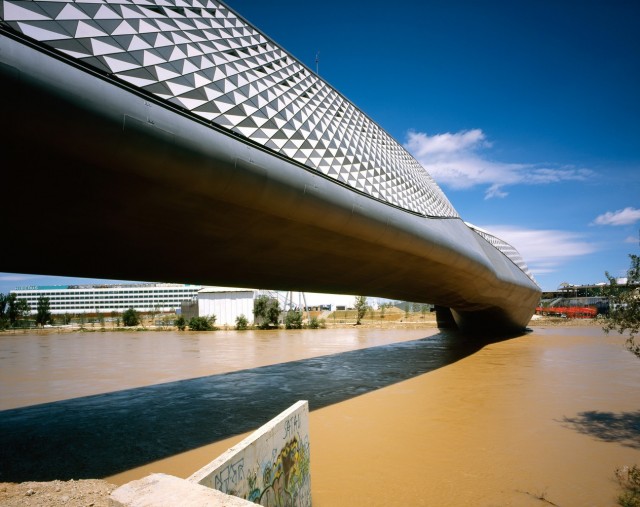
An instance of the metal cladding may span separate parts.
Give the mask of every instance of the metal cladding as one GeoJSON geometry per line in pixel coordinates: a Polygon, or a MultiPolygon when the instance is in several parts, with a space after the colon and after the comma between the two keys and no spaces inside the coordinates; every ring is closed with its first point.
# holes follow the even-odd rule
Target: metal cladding
{"type": "MultiPolygon", "coordinates": [[[[166,221],[193,220],[192,200],[176,201],[188,191],[206,197],[211,216],[226,216],[227,228],[214,229],[208,217],[190,231],[210,247],[214,259],[231,263],[255,251],[264,228],[285,228],[299,240],[298,253],[289,254],[288,261],[301,270],[317,255],[316,267],[330,254],[352,269],[349,274],[334,278],[317,267],[318,279],[296,285],[306,290],[358,292],[424,301],[432,292],[438,303],[453,308],[458,323],[482,314],[511,328],[523,328],[533,312],[539,290],[520,255],[511,245],[480,229],[464,223],[429,173],[399,144],[330,85],[220,1],[211,0],[34,0],[1,0],[0,5],[1,69],[15,97],[5,116],[14,126],[7,139],[6,159],[29,169],[54,188],[66,177],[95,178],[88,181],[107,204],[112,194],[134,198],[140,203],[133,215],[109,208],[94,219],[107,228],[136,215],[142,228],[165,213],[166,221]],[[390,278],[361,269],[368,255],[371,265],[405,255],[406,263],[390,270],[390,278]],[[47,169],[43,153],[28,153],[35,137],[50,154],[51,164],[57,164],[57,176],[47,169]],[[252,240],[240,240],[232,227],[249,228],[262,221],[252,240]],[[411,266],[419,276],[441,278],[407,282],[397,277],[411,266]],[[127,173],[129,192],[115,181],[127,173]],[[181,191],[162,195],[161,184],[181,191]],[[145,192],[152,185],[159,185],[156,193],[145,192]],[[131,191],[136,183],[143,193],[131,191]],[[84,168],[97,165],[92,174],[84,168]],[[168,208],[173,197],[175,213],[168,208]]],[[[216,272],[216,283],[251,285],[251,280],[270,283],[298,283],[284,268],[271,278],[264,268],[280,260],[277,253],[252,258],[254,272],[241,266],[216,272]]],[[[58,210],[82,242],[93,239],[76,231],[83,224],[69,203],[58,202],[58,210]]],[[[197,272],[184,265],[170,274],[176,281],[196,281],[197,272]]],[[[27,175],[12,172],[16,185],[30,184],[27,175]]],[[[30,241],[18,227],[12,232],[23,239],[23,256],[30,241]]],[[[125,270],[113,275],[100,271],[108,277],[131,277],[125,270]]],[[[34,217],[48,209],[29,207],[34,217]]],[[[11,268],[21,267],[17,253],[11,268]]],[[[81,268],[69,263],[68,272],[81,268]]],[[[46,184],[39,188],[46,199],[46,184]]],[[[109,255],[119,257],[116,248],[109,255]]]]}
{"type": "Polygon", "coordinates": [[[329,85],[222,3],[211,0],[164,0],[40,1],[4,0],[2,17],[11,28],[106,74],[114,76],[155,96],[173,103],[201,118],[237,132],[256,142],[362,192],[407,210],[427,216],[456,217],[456,212],[435,182],[414,158],[377,125],[329,85]]]}

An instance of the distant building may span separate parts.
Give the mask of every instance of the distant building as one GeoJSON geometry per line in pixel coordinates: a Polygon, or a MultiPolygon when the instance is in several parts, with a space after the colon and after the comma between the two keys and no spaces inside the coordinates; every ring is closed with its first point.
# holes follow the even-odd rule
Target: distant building
{"type": "Polygon", "coordinates": [[[142,284],[128,284],[106,285],[97,284],[85,285],[37,286],[21,287],[11,291],[17,298],[26,300],[32,313],[36,312],[38,298],[43,296],[49,299],[52,314],[99,313],[123,312],[131,307],[140,312],[149,312],[153,311],[164,312],[176,311],[180,308],[183,301],[194,299],[203,286],[199,285],[194,285],[159,283],[146,283],[142,284]]]}
{"type": "MultiPolygon", "coordinates": [[[[36,312],[38,299],[43,296],[49,299],[52,314],[108,313],[115,312],[121,313],[130,308],[140,312],[181,312],[186,319],[196,316],[208,317],[215,314],[217,326],[235,326],[237,316],[244,315],[249,323],[253,322],[254,300],[260,295],[265,295],[278,300],[283,311],[292,306],[306,310],[330,310],[337,306],[330,303],[305,307],[303,303],[304,296],[298,297],[298,304],[287,298],[287,293],[244,288],[214,287],[196,285],[161,283],[132,283],[130,284],[97,284],[75,285],[37,286],[20,287],[11,291],[17,298],[26,300],[32,314],[36,312]]],[[[336,297],[344,299],[345,296],[323,295],[329,299],[336,297]]],[[[346,305],[336,307],[346,309],[346,305]]]]}

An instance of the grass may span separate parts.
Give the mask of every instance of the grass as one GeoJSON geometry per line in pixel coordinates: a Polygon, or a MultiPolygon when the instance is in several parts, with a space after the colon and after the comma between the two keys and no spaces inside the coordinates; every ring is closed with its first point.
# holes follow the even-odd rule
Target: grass
{"type": "Polygon", "coordinates": [[[618,505],[625,507],[640,507],[640,468],[636,465],[630,466],[624,466],[616,470],[615,473],[617,479],[623,491],[618,497],[618,505]]]}

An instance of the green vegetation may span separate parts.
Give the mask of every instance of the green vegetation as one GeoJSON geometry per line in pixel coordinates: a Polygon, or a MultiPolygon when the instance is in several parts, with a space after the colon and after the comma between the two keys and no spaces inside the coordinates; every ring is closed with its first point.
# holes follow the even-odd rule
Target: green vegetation
{"type": "Polygon", "coordinates": [[[30,309],[25,299],[18,299],[15,294],[0,294],[0,329],[5,329],[9,327],[18,327],[21,321],[29,315],[30,309]]]}
{"type": "Polygon", "coordinates": [[[606,272],[609,283],[605,292],[609,299],[610,310],[609,315],[603,326],[603,330],[608,333],[613,330],[621,334],[628,332],[629,336],[626,341],[627,348],[634,354],[640,358],[640,345],[634,340],[640,329],[640,285],[640,256],[634,255],[629,255],[631,262],[630,268],[627,272],[627,284],[618,284],[615,278],[606,272]]]}
{"type": "Polygon", "coordinates": [[[623,507],[640,507],[640,469],[636,464],[631,467],[625,466],[615,471],[616,477],[623,491],[618,497],[618,504],[623,507]]]}
{"type": "Polygon", "coordinates": [[[175,321],[175,326],[179,329],[177,330],[184,331],[185,329],[187,324],[185,318],[181,315],[177,317],[175,321]]]}
{"type": "Polygon", "coordinates": [[[253,310],[255,323],[258,323],[260,329],[269,329],[272,327],[278,327],[278,320],[281,312],[279,302],[274,298],[264,295],[257,297],[254,301],[254,308],[253,310]]]}
{"type": "Polygon", "coordinates": [[[365,315],[369,307],[367,303],[367,296],[356,296],[355,300],[354,307],[357,313],[357,318],[356,325],[360,325],[362,319],[365,315]]]}
{"type": "Polygon", "coordinates": [[[249,325],[248,320],[245,316],[246,315],[242,314],[236,317],[236,324],[235,329],[238,330],[247,330],[249,325]]]}
{"type": "Polygon", "coordinates": [[[189,330],[194,331],[210,331],[215,330],[215,326],[216,316],[212,315],[208,317],[192,317],[189,321],[189,330]]]}
{"type": "Polygon", "coordinates": [[[311,319],[310,319],[307,327],[310,329],[317,329],[321,327],[324,327],[324,322],[319,321],[317,317],[311,317],[311,319]]]}
{"type": "Polygon", "coordinates": [[[37,301],[37,305],[36,324],[42,327],[47,324],[52,324],[52,315],[50,309],[50,301],[48,297],[40,296],[37,301]]]}
{"type": "MultiPolygon", "coordinates": [[[[127,327],[136,326],[140,323],[140,318],[138,313],[132,308],[127,309],[122,315],[122,319],[123,325],[127,327]]],[[[81,320],[81,324],[83,323],[81,320]]]]}
{"type": "Polygon", "coordinates": [[[286,315],[284,323],[286,329],[302,329],[302,312],[297,310],[289,310],[286,315]]]}

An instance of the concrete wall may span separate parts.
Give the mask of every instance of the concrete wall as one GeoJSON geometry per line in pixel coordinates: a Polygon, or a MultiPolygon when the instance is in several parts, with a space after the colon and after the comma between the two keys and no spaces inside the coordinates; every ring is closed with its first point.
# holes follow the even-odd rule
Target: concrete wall
{"type": "Polygon", "coordinates": [[[188,478],[189,481],[221,491],[266,506],[294,505],[302,507],[311,506],[309,433],[308,426],[308,401],[299,401],[241,442],[188,478]]]}
{"type": "Polygon", "coordinates": [[[236,318],[240,315],[244,315],[250,323],[253,321],[253,311],[254,291],[205,292],[204,290],[198,293],[198,316],[209,317],[207,316],[216,315],[216,325],[220,326],[224,325],[235,326],[236,322],[236,318]]]}
{"type": "Polygon", "coordinates": [[[244,440],[185,480],[165,474],[152,474],[139,480],[130,482],[113,491],[109,499],[109,507],[199,507],[206,505],[221,507],[240,507],[253,505],[311,507],[309,430],[308,423],[309,410],[307,401],[299,401],[257,430],[244,440]]]}

